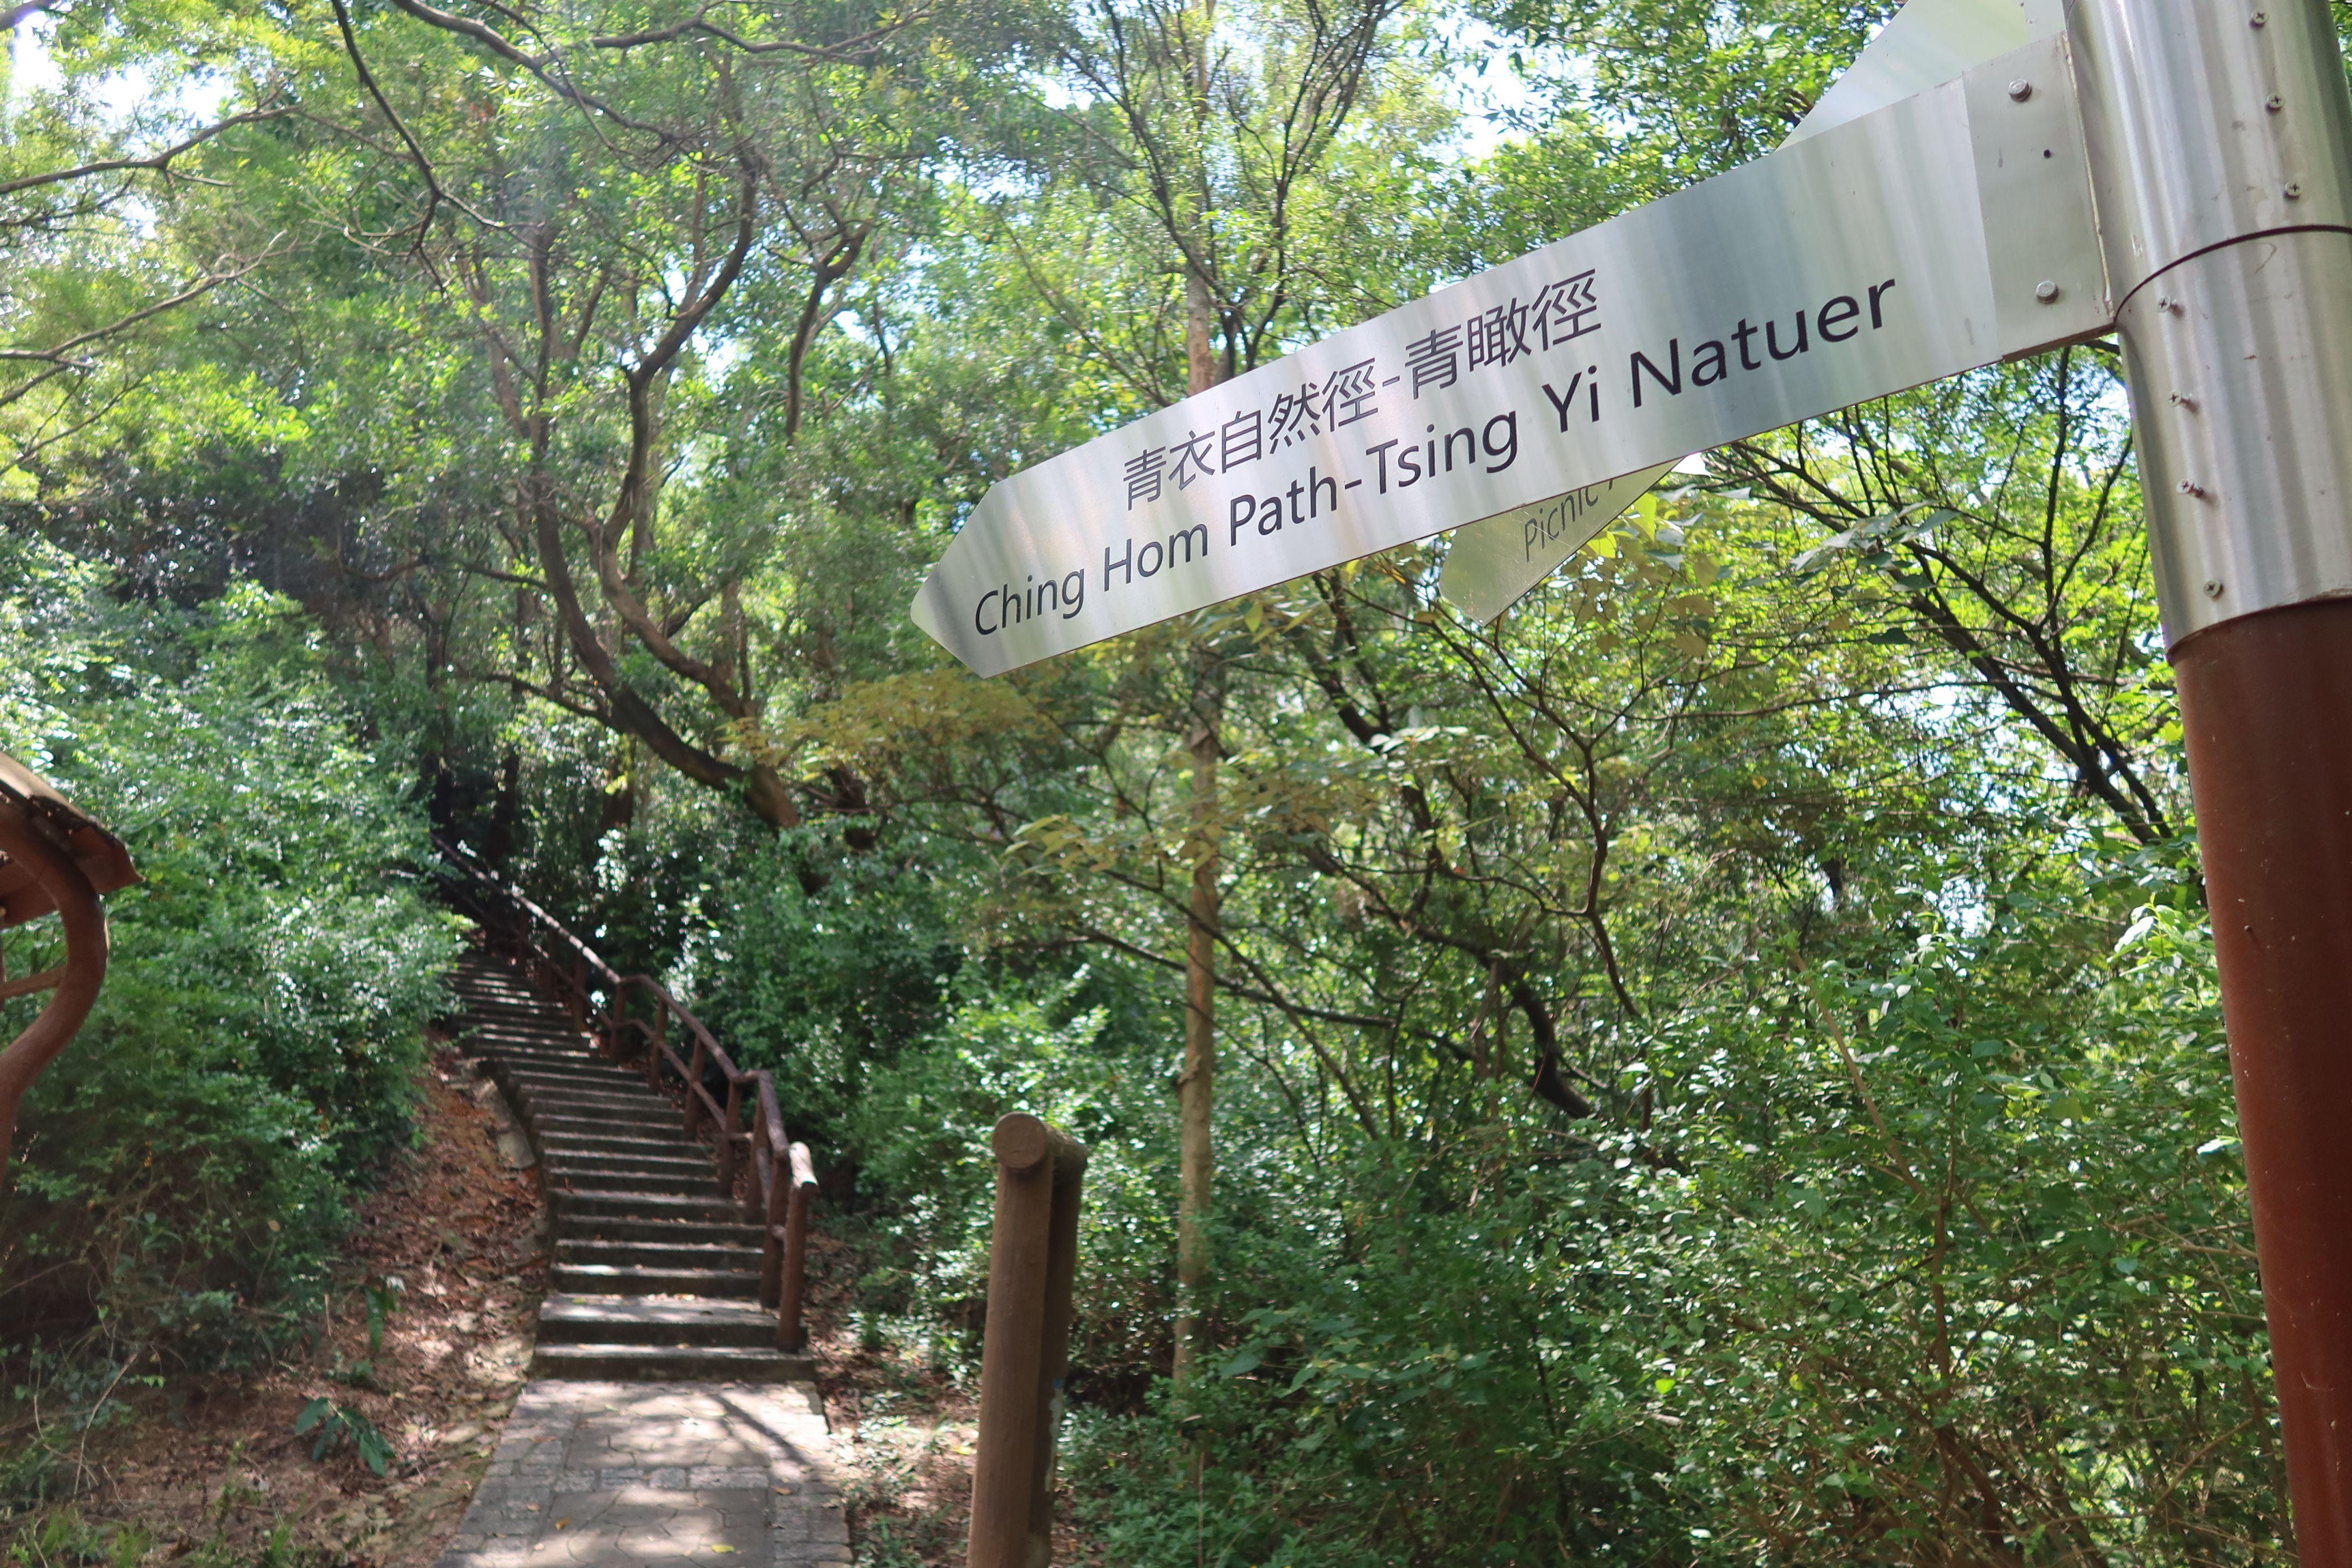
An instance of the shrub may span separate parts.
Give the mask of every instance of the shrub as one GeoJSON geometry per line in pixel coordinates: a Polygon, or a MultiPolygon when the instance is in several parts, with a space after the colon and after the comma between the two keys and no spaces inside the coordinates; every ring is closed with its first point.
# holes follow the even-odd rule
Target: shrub
{"type": "MultiPolygon", "coordinates": [[[[363,752],[290,605],[247,586],[194,611],[110,603],[87,567],[42,546],[0,542],[0,744],[122,836],[144,880],[109,899],[115,946],[107,985],[83,1034],[37,1084],[21,1114],[14,1186],[0,1207],[0,1347],[99,1325],[112,1349],[194,1365],[250,1359],[304,1314],[349,1219],[348,1200],[411,1135],[410,1100],[426,1021],[441,1010],[457,933],[404,868],[424,836],[399,786],[363,752]]],[[[13,935],[12,969],[41,963],[42,923],[13,935]]],[[[12,1003],[0,1027],[19,1028],[40,1001],[12,1003]]]]}

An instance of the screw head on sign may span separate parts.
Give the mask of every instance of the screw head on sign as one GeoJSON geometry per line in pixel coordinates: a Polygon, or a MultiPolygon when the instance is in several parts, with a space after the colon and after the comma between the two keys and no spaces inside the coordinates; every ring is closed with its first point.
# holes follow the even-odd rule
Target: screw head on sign
{"type": "Polygon", "coordinates": [[[2021,79],[2011,80],[2008,86],[2008,95],[2014,101],[2023,102],[2031,97],[2033,89],[2030,81],[2021,79]]]}
{"type": "Polygon", "coordinates": [[[2265,12],[2256,11],[2250,16],[2250,24],[2252,27],[2260,28],[2265,26],[2267,21],[2267,16],[2265,12]]]}
{"type": "Polygon", "coordinates": [[[2169,400],[2174,405],[2192,410],[2197,406],[2195,397],[2175,391],[2169,395],[2169,400]]]}
{"type": "Polygon", "coordinates": [[[2274,113],[2284,109],[2284,96],[2274,93],[2266,100],[2265,108],[2274,113]]]}
{"type": "Polygon", "coordinates": [[[2040,282],[2035,289],[2035,296],[2038,300],[2045,304],[2053,302],[2059,297],[2061,290],[2059,286],[2055,281],[2046,279],[2040,282]]]}
{"type": "Polygon", "coordinates": [[[2179,494],[2190,496],[2200,496],[2204,493],[2202,489],[2192,480],[2184,479],[2179,481],[2176,488],[2179,494]]]}
{"type": "Polygon", "coordinates": [[[2284,195],[2290,200],[2299,199],[2303,193],[2303,188],[2299,182],[2290,182],[2284,187],[2284,195]]]}
{"type": "Polygon", "coordinates": [[[2219,598],[2223,591],[2223,585],[2220,580],[2209,578],[2202,584],[2203,591],[2209,598],[2219,598]]]}

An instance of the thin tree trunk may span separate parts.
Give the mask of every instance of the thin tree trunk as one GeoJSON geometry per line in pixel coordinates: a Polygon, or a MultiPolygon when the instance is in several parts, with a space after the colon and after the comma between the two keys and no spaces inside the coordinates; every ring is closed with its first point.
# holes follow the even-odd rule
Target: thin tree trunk
{"type": "Polygon", "coordinates": [[[1178,1302],[1173,1371],[1180,1384],[1189,1378],[1204,1346],[1201,1305],[1211,1265],[1205,1226],[1212,1208],[1213,1169],[1213,1111],[1216,1059],[1214,949],[1219,920],[1218,854],[1215,826],[1222,689],[1215,654],[1204,647],[1196,647],[1200,710],[1191,739],[1194,860],[1189,905],[1184,1063],[1178,1082],[1180,1129],[1180,1184],[1177,1248],[1178,1302]]]}
{"type": "Polygon", "coordinates": [[[1213,334],[1214,318],[1213,296],[1206,281],[1195,271],[1186,271],[1186,336],[1188,394],[1197,394],[1219,384],[1223,378],[1213,334]]]}

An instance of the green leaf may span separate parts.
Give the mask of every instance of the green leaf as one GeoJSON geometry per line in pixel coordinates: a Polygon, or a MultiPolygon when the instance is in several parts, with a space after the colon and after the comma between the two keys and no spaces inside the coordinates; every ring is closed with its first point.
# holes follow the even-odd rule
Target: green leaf
{"type": "Polygon", "coordinates": [[[1244,1346],[1218,1368],[1220,1377],[1231,1378],[1242,1376],[1257,1369],[1263,1363],[1267,1347],[1261,1343],[1254,1343],[1244,1346]]]}
{"type": "Polygon", "coordinates": [[[386,1476],[394,1452],[387,1439],[373,1423],[354,1415],[356,1426],[353,1435],[356,1449],[361,1459],[378,1477],[386,1476]]]}

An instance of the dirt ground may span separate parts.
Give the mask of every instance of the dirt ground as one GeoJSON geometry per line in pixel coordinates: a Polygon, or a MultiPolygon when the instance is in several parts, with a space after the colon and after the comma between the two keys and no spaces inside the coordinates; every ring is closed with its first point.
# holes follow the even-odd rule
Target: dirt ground
{"type": "Polygon", "coordinates": [[[262,1374],[184,1381],[138,1396],[139,1420],[91,1438],[71,1529],[53,1515],[20,1520],[12,1568],[64,1568],[102,1552],[119,1568],[196,1554],[203,1563],[334,1564],[358,1568],[426,1568],[460,1519],[524,1377],[546,1263],[539,1198],[532,1173],[511,1163],[520,1146],[510,1133],[500,1151],[501,1118],[461,1057],[445,1050],[433,1062],[418,1112],[425,1141],[364,1204],[347,1253],[352,1288],[331,1301],[326,1329],[309,1350],[262,1374]],[[392,1446],[388,1474],[379,1479],[344,1440],[320,1461],[311,1458],[316,1436],[293,1431],[305,1405],[320,1395],[366,1416],[392,1446]],[[377,1350],[369,1346],[368,1283],[390,1302],[377,1350]]]}
{"type": "Polygon", "coordinates": [[[845,1248],[828,1247],[822,1272],[812,1269],[814,1340],[833,1435],[850,1480],[847,1489],[853,1546],[860,1568],[962,1568],[968,1531],[973,1447],[977,1434],[977,1386],[967,1388],[947,1372],[929,1365],[919,1350],[858,1342],[845,1293],[832,1300],[831,1279],[855,1276],[845,1248]]]}
{"type": "MultiPolygon", "coordinates": [[[[973,1458],[978,1433],[979,1391],[975,1367],[960,1375],[929,1354],[918,1337],[861,1336],[855,1283],[874,1262],[819,1231],[813,1237],[810,1309],[812,1341],[833,1436],[846,1469],[853,1548],[858,1568],[963,1568],[968,1536],[973,1458]]],[[[1058,1495],[1053,1560],[1057,1568],[1103,1568],[1099,1544],[1069,1524],[1066,1489],[1058,1495]]]]}

